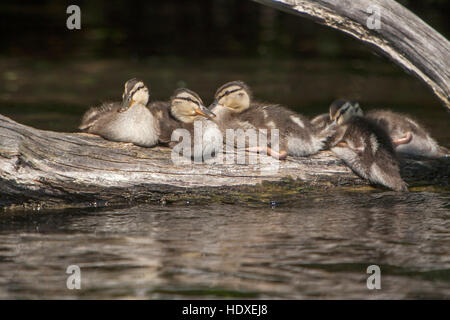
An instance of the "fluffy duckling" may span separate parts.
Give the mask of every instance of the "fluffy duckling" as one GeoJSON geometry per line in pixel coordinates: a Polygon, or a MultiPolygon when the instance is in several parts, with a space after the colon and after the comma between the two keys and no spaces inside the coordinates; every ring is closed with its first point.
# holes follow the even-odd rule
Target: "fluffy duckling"
{"type": "Polygon", "coordinates": [[[209,126],[213,125],[217,127],[213,122],[208,120],[216,117],[216,115],[207,108],[205,107],[203,102],[199,95],[193,91],[185,88],[177,89],[171,99],[170,104],[170,114],[178,121],[180,128],[187,129],[193,137],[194,133],[194,126],[195,122],[200,121],[202,124],[203,128],[202,136],[204,136],[209,126]]]}
{"type": "Polygon", "coordinates": [[[181,122],[185,124],[192,124],[196,121],[205,118],[211,119],[215,118],[215,114],[205,107],[203,102],[199,95],[195,92],[191,90],[185,88],[181,88],[176,90],[171,98],[170,103],[170,111],[174,118],[181,122]]]}
{"type": "Polygon", "coordinates": [[[106,103],[99,107],[92,108],[86,112],[79,127],[80,130],[99,135],[109,140],[121,142],[126,142],[145,147],[151,147],[157,144],[160,131],[158,121],[147,106],[149,99],[149,91],[143,82],[134,78],[127,81],[125,84],[122,103],[106,103]]]}
{"type": "Polygon", "coordinates": [[[396,191],[408,191],[406,183],[402,179],[399,172],[399,166],[391,139],[384,129],[377,125],[374,121],[365,118],[361,116],[362,112],[352,104],[344,102],[345,103],[333,103],[330,108],[330,119],[338,125],[336,132],[329,142],[332,151],[350,167],[357,174],[373,183],[383,185],[396,191]]]}
{"type": "Polygon", "coordinates": [[[276,158],[285,159],[288,154],[294,156],[306,156],[317,153],[322,150],[328,137],[332,134],[331,130],[327,128],[326,132],[319,132],[312,126],[309,120],[298,114],[279,105],[266,104],[252,101],[252,96],[249,87],[241,81],[234,81],[225,84],[218,89],[215,95],[215,99],[210,108],[216,115],[221,131],[225,133],[226,129],[252,129],[256,130],[261,129],[266,129],[269,135],[273,129],[279,129],[279,153],[272,149],[275,146],[265,147],[247,148],[248,151],[257,152],[264,152],[276,158]]]}
{"type": "Polygon", "coordinates": [[[215,156],[216,152],[221,150],[223,138],[221,133],[216,123],[210,120],[216,117],[215,114],[205,107],[203,102],[199,95],[193,91],[185,88],[177,89],[171,98],[170,103],[170,116],[177,121],[177,126],[171,129],[170,135],[165,135],[169,142],[169,146],[173,147],[179,143],[179,141],[171,141],[173,131],[179,128],[187,130],[191,138],[191,155],[197,160],[201,161],[215,156]]]}
{"type": "Polygon", "coordinates": [[[415,155],[433,158],[436,157],[443,157],[448,156],[448,150],[445,148],[438,145],[438,144],[430,135],[417,120],[414,120],[405,114],[397,113],[387,110],[372,110],[364,114],[366,118],[371,119],[386,130],[395,143],[397,152],[402,154],[415,155]]]}
{"type": "MultiPolygon", "coordinates": [[[[386,110],[372,110],[364,114],[358,103],[342,100],[335,100],[332,105],[341,106],[345,104],[351,105],[358,114],[374,121],[386,131],[391,138],[396,151],[401,154],[417,155],[427,157],[445,157],[449,156],[449,151],[444,147],[439,146],[437,143],[417,121],[412,119],[407,115],[386,110]]],[[[316,117],[311,121],[318,129],[323,128],[331,123],[329,114],[323,114],[316,117]]]]}
{"type": "Polygon", "coordinates": [[[150,107],[158,121],[160,130],[159,143],[171,146],[171,140],[172,132],[178,128],[183,128],[193,132],[193,125],[195,121],[199,121],[206,118],[212,119],[216,116],[208,109],[204,105],[198,94],[186,88],[181,88],[176,90],[168,102],[155,102],[150,105],[150,107]]]}

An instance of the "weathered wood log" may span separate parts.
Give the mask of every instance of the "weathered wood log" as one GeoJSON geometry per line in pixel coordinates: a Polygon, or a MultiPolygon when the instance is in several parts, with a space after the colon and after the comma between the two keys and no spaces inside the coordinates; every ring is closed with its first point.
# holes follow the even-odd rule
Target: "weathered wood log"
{"type": "MultiPolygon", "coordinates": [[[[143,148],[128,144],[111,142],[94,135],[78,133],[63,133],[40,130],[17,123],[10,119],[0,115],[0,206],[6,207],[15,204],[35,206],[85,206],[148,201],[157,202],[196,200],[219,201],[275,200],[287,193],[298,193],[304,190],[344,187],[367,186],[367,182],[361,180],[329,152],[323,152],[315,156],[306,158],[289,158],[285,161],[277,161],[279,169],[267,174],[263,164],[207,164],[173,165],[171,158],[171,149],[163,147],[143,148]]],[[[450,169],[450,160],[419,161],[409,160],[404,163],[402,175],[413,186],[436,185],[447,186],[450,169]]]]}
{"type": "Polygon", "coordinates": [[[410,11],[395,1],[391,0],[252,0],[259,3],[274,7],[281,10],[308,18],[319,23],[346,33],[370,45],[376,50],[389,58],[408,72],[416,76],[429,86],[448,110],[450,110],[450,44],[448,40],[410,11]],[[373,27],[372,22],[378,8],[380,15],[380,28],[370,29],[373,27]]]}

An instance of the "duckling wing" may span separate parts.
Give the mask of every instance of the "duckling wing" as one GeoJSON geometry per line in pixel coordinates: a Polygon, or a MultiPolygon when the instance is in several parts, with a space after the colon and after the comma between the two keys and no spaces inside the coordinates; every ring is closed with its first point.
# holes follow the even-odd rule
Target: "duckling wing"
{"type": "Polygon", "coordinates": [[[349,164],[357,163],[364,156],[364,152],[366,149],[366,142],[365,135],[361,133],[361,127],[354,123],[350,122],[349,124],[339,126],[337,130],[329,142],[330,146],[332,150],[338,157],[342,159],[351,167],[353,166],[349,164]]]}
{"type": "Polygon", "coordinates": [[[338,141],[331,150],[341,159],[358,175],[374,183],[380,184],[397,191],[407,191],[407,186],[400,176],[399,168],[397,158],[390,139],[386,132],[375,123],[370,120],[359,117],[355,117],[348,123],[337,130],[340,131],[345,130],[345,133],[340,141],[338,141]]]}
{"type": "Polygon", "coordinates": [[[118,111],[121,106],[119,102],[107,102],[98,107],[93,107],[88,110],[83,116],[81,123],[78,128],[82,131],[88,131],[92,127],[100,120],[113,114],[118,111]]]}
{"type": "Polygon", "coordinates": [[[393,112],[389,110],[372,110],[366,113],[366,118],[370,119],[374,121],[385,130],[390,135],[392,139],[399,139],[403,137],[408,133],[425,138],[429,136],[429,135],[420,123],[415,119],[405,114],[393,112]]]}
{"type": "Polygon", "coordinates": [[[373,158],[377,156],[377,152],[384,150],[388,153],[395,156],[394,148],[391,139],[386,131],[373,120],[357,116],[352,118],[346,126],[347,128],[343,137],[343,140],[347,142],[350,148],[359,154],[364,154],[364,156],[373,158]]]}
{"type": "Polygon", "coordinates": [[[318,130],[322,130],[326,128],[331,122],[328,113],[324,113],[326,114],[322,114],[315,117],[310,121],[313,126],[318,130]]]}
{"type": "Polygon", "coordinates": [[[169,102],[154,102],[148,107],[151,112],[155,118],[158,125],[159,143],[170,145],[172,132],[176,129],[181,127],[181,123],[172,117],[169,110],[169,102]]]}
{"type": "Polygon", "coordinates": [[[436,141],[431,136],[420,122],[408,115],[400,113],[393,112],[389,110],[373,110],[367,113],[366,117],[375,121],[387,131],[393,141],[396,142],[396,151],[401,154],[406,154],[423,156],[428,157],[440,157],[445,155],[436,141]]]}

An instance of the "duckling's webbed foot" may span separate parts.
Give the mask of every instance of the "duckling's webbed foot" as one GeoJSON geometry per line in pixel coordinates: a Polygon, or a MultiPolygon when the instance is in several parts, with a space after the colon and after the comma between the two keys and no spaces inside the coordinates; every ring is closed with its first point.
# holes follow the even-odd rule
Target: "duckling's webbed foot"
{"type": "Polygon", "coordinates": [[[407,134],[403,137],[399,139],[393,140],[392,141],[393,145],[396,147],[402,144],[406,144],[410,142],[411,142],[413,136],[412,136],[411,132],[407,132],[407,134]]]}
{"type": "Polygon", "coordinates": [[[245,150],[249,152],[261,153],[265,153],[270,156],[276,159],[283,160],[284,160],[287,158],[287,154],[288,155],[286,151],[282,150],[279,152],[278,152],[274,150],[269,147],[249,147],[245,149],[245,150]]]}

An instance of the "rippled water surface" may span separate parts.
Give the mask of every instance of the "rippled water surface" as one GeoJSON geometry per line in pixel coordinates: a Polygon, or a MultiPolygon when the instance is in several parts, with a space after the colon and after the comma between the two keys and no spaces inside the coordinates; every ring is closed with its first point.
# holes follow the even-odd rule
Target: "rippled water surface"
{"type": "Polygon", "coordinates": [[[0,298],[286,298],[290,299],[315,298],[450,298],[450,194],[420,193],[398,194],[390,192],[341,193],[297,195],[291,199],[280,200],[277,204],[233,205],[220,204],[151,206],[147,205],[118,209],[113,208],[19,213],[3,213],[0,218],[0,298]],[[367,267],[373,263],[381,267],[381,290],[371,291],[366,288],[367,267]],[[68,291],[66,268],[73,263],[81,268],[82,289],[68,291]]]}

